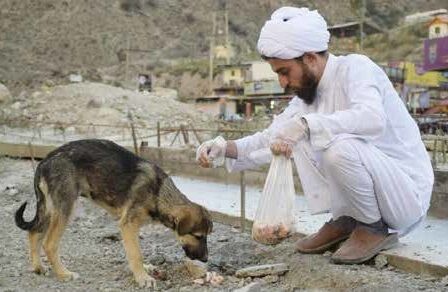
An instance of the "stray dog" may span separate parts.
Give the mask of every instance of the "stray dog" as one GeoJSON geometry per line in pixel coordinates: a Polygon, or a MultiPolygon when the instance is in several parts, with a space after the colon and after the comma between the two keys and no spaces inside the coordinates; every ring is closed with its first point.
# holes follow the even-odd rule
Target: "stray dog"
{"type": "Polygon", "coordinates": [[[198,259],[205,262],[208,257],[207,236],[212,230],[213,225],[209,214],[205,208],[188,200],[176,187],[170,177],[156,165],[139,157],[122,147],[110,141],[92,139],[70,142],[49,153],[38,165],[34,179],[34,187],[37,199],[37,210],[34,219],[28,222],[22,218],[27,202],[23,203],[15,215],[16,226],[29,232],[30,258],[34,272],[39,274],[45,272],[39,256],[42,245],[55,274],[59,279],[66,280],[77,278],[77,274],[66,269],[60,260],[58,252],[60,240],[78,197],[86,197],[105,209],[118,220],[128,262],[138,286],[155,286],[155,280],[145,272],[138,239],[140,227],[145,223],[152,220],[160,222],[174,231],[187,256],[192,259],[198,259]]]}

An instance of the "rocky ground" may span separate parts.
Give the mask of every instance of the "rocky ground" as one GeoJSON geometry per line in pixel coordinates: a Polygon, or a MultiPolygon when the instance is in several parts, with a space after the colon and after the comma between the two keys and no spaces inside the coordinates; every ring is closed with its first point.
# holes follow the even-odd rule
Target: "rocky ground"
{"type": "MultiPolygon", "coordinates": [[[[146,226],[141,231],[141,244],[146,264],[150,263],[166,273],[166,278],[158,281],[158,291],[231,291],[245,286],[247,291],[300,291],[304,290],[359,291],[448,291],[448,278],[441,279],[425,278],[401,272],[378,260],[367,265],[344,266],[329,264],[329,253],[322,255],[301,255],[293,252],[294,237],[276,246],[265,246],[252,241],[248,233],[240,233],[237,229],[221,224],[215,224],[215,228],[209,239],[209,261],[206,268],[224,277],[224,281],[218,286],[193,284],[194,278],[188,273],[185,265],[186,257],[171,231],[159,225],[146,226]],[[284,263],[290,266],[290,271],[281,276],[269,276],[262,278],[239,278],[235,276],[236,270],[250,266],[276,263],[284,263]]],[[[64,236],[61,245],[62,260],[69,269],[80,274],[80,278],[70,282],[58,282],[50,271],[42,276],[33,274],[29,268],[26,233],[18,229],[14,224],[13,213],[23,201],[28,200],[34,204],[34,196],[31,183],[33,174],[31,162],[27,160],[17,160],[3,157],[0,162],[0,291],[129,291],[138,290],[128,268],[119,233],[115,222],[102,210],[83,200],[64,236]]],[[[31,218],[35,212],[31,208],[25,214],[27,218],[31,218]]],[[[48,262],[44,259],[44,264],[48,267],[48,262]]]]}

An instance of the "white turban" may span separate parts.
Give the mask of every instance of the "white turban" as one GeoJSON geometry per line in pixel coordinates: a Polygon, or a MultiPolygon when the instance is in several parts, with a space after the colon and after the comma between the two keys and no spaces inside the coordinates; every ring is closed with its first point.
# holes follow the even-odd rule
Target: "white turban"
{"type": "Polygon", "coordinates": [[[261,30],[257,46],[260,54],[269,57],[283,59],[291,59],[302,56],[305,52],[318,52],[327,50],[330,35],[327,29],[327,24],[323,17],[315,10],[311,11],[307,8],[283,7],[278,9],[271,15],[271,19],[265,22],[261,30]]]}

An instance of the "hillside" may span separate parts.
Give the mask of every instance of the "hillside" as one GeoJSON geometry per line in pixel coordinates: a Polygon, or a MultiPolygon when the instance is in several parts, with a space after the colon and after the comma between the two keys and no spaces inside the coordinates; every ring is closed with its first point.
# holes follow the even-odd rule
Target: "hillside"
{"type": "MultiPolygon", "coordinates": [[[[117,66],[121,68],[119,73],[124,76],[125,48],[144,51],[131,53],[130,64],[138,64],[140,70],[151,70],[166,65],[179,58],[207,58],[211,28],[211,12],[219,7],[224,1],[197,0],[193,2],[185,0],[48,0],[35,1],[31,0],[0,0],[0,82],[5,83],[16,95],[18,88],[40,84],[43,80],[65,78],[70,72],[80,72],[89,79],[94,81],[103,78],[97,69],[117,66]]],[[[228,0],[227,5],[229,12],[229,25],[230,39],[239,58],[244,59],[246,55],[254,54],[255,45],[260,27],[274,9],[283,5],[306,6],[318,9],[331,24],[357,19],[350,5],[350,0],[336,1],[275,1],[271,0],[239,1],[228,0]]],[[[368,1],[367,16],[386,27],[393,27],[404,15],[415,12],[446,7],[446,0],[387,1],[383,0],[368,1]]]]}

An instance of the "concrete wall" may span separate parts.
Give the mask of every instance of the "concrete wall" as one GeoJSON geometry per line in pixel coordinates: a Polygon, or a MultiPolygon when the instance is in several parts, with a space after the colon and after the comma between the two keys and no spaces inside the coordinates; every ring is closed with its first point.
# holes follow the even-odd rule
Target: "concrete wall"
{"type": "Polygon", "coordinates": [[[252,77],[251,81],[270,80],[277,80],[278,78],[277,73],[273,72],[271,67],[268,62],[262,61],[253,61],[255,62],[251,62],[251,71],[252,77]]]}
{"type": "MultiPolygon", "coordinates": [[[[196,177],[212,181],[216,181],[230,183],[239,184],[241,177],[240,173],[228,173],[224,168],[214,169],[205,169],[196,165],[194,149],[171,149],[151,147],[144,147],[140,149],[140,155],[145,158],[155,162],[170,174],[196,177]]],[[[439,218],[448,219],[448,172],[444,171],[435,171],[435,180],[429,213],[432,216],[439,218]]],[[[43,158],[57,146],[27,145],[0,142],[0,156],[3,155],[13,157],[28,158],[32,157],[39,158],[43,158]]],[[[263,186],[267,174],[268,166],[258,170],[248,171],[245,172],[245,181],[247,185],[263,186]]],[[[302,191],[298,177],[294,169],[294,180],[296,187],[296,191],[301,193],[302,191]]],[[[129,151],[133,151],[132,147],[128,147],[129,151]]]]}
{"type": "Polygon", "coordinates": [[[434,217],[448,219],[448,172],[444,171],[435,171],[435,181],[432,194],[431,201],[430,209],[429,213],[434,217]]]}

